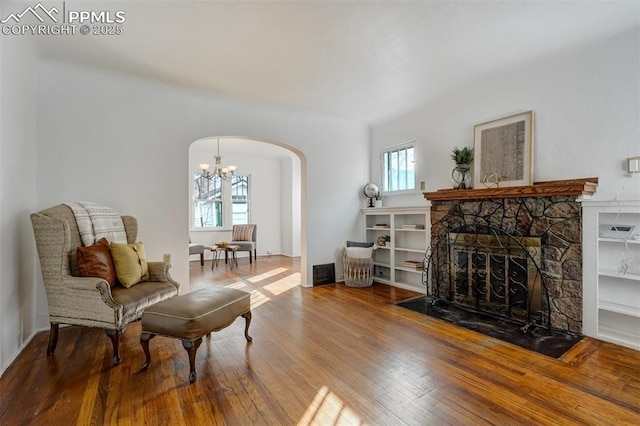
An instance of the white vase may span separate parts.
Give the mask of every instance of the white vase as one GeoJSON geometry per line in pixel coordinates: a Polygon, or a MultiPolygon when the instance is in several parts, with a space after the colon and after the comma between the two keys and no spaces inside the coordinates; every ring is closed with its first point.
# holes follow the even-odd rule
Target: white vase
{"type": "Polygon", "coordinates": [[[383,200],[374,200],[374,207],[379,208],[383,206],[382,201],[383,200]]]}

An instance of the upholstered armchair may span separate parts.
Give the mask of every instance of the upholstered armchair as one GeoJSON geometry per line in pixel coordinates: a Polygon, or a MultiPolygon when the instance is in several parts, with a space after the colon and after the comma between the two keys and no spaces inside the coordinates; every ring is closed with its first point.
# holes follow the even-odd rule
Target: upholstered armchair
{"type": "Polygon", "coordinates": [[[256,238],[257,226],[253,224],[248,224],[244,225],[233,225],[232,240],[229,244],[239,246],[238,251],[248,251],[250,263],[252,263],[252,253],[254,258],[257,260],[256,238]]]}
{"type": "Polygon", "coordinates": [[[189,256],[195,255],[199,255],[200,259],[200,262],[201,266],[204,266],[204,245],[202,244],[192,243],[190,239],[189,242],[189,256]]]}
{"type": "MultiPolygon", "coordinates": [[[[80,276],[76,254],[77,248],[83,246],[74,215],[71,209],[65,205],[59,205],[31,214],[31,218],[46,292],[49,313],[50,331],[47,355],[53,355],[57,345],[59,324],[65,324],[103,328],[111,340],[113,348],[113,365],[120,364],[119,347],[119,338],[128,323],[139,319],[146,308],[158,302],[178,295],[180,285],[172,279],[169,273],[170,265],[163,262],[148,262],[149,279],[138,283],[128,288],[117,284],[112,288],[106,279],[80,276]]],[[[136,242],[138,231],[138,222],[133,216],[122,216],[128,244],[136,242]]]]}
{"type": "Polygon", "coordinates": [[[364,243],[347,241],[343,250],[343,260],[345,284],[350,287],[370,287],[373,283],[373,271],[374,265],[375,247],[374,243],[364,243]]]}

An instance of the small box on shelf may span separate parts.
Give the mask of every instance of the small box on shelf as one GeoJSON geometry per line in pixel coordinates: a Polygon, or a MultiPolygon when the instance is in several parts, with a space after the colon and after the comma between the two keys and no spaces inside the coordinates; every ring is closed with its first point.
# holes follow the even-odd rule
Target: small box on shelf
{"type": "Polygon", "coordinates": [[[401,229],[410,229],[423,230],[425,229],[425,225],[423,224],[406,224],[402,225],[401,229]]]}
{"type": "Polygon", "coordinates": [[[390,226],[387,224],[374,224],[374,225],[370,227],[373,229],[390,229],[390,226]]]}

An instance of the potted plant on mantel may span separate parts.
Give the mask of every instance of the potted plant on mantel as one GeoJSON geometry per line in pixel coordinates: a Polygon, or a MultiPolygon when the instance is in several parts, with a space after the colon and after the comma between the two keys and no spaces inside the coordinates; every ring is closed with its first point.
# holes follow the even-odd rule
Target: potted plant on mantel
{"type": "Polygon", "coordinates": [[[471,189],[472,174],[470,165],[473,161],[473,149],[466,147],[460,149],[456,146],[452,151],[451,158],[456,164],[452,172],[453,189],[471,189]]]}

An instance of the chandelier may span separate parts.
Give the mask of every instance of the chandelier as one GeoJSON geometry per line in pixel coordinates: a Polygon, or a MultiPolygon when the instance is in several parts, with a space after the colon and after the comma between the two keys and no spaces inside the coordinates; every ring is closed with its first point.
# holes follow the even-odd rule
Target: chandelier
{"type": "Polygon", "coordinates": [[[220,154],[219,143],[219,139],[217,139],[217,153],[214,157],[215,161],[214,170],[209,172],[210,164],[203,163],[198,165],[202,171],[202,176],[207,179],[210,180],[217,176],[223,180],[230,181],[234,175],[237,168],[238,167],[234,165],[222,166],[222,157],[220,154]]]}

